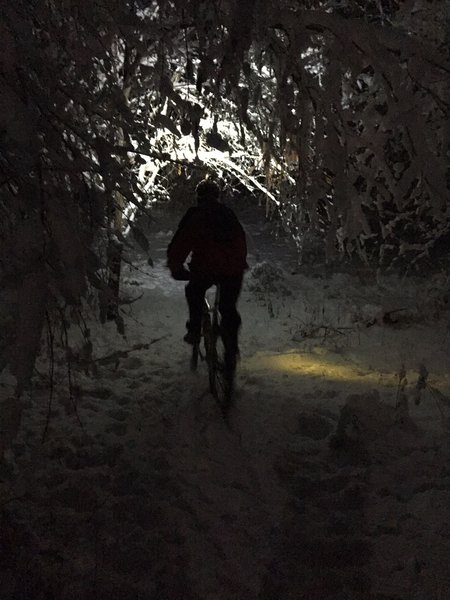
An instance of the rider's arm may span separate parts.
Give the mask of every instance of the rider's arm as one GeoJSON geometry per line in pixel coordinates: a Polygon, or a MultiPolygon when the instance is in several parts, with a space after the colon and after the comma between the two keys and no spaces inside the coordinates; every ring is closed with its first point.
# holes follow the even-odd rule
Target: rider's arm
{"type": "Polygon", "coordinates": [[[248,269],[248,264],[246,259],[247,257],[247,250],[248,252],[247,245],[246,234],[244,229],[238,220],[238,226],[237,247],[237,252],[241,260],[243,269],[248,269]]]}
{"type": "Polygon", "coordinates": [[[187,271],[184,267],[184,263],[192,249],[193,245],[192,228],[192,221],[193,213],[191,208],[182,219],[174,236],[168,247],[167,254],[167,265],[171,272],[172,276],[176,279],[187,279],[187,271]]]}

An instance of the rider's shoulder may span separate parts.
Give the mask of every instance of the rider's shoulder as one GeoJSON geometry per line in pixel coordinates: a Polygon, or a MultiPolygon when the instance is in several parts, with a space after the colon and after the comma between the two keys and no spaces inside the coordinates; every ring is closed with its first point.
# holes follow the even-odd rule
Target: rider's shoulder
{"type": "Polygon", "coordinates": [[[198,213],[197,207],[193,206],[189,208],[186,211],[179,222],[178,229],[184,229],[189,226],[196,220],[198,213]]]}
{"type": "Polygon", "coordinates": [[[239,220],[234,210],[230,207],[224,204],[221,204],[222,210],[222,214],[228,221],[233,222],[239,222],[239,220]]]}
{"type": "Polygon", "coordinates": [[[198,206],[192,206],[190,207],[189,207],[184,215],[183,220],[189,220],[196,217],[200,216],[202,212],[198,206]]]}

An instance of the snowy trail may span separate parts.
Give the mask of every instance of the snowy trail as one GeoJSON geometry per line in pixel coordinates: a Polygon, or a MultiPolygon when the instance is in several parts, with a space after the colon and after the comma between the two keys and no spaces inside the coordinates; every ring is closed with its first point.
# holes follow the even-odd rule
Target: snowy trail
{"type": "Polygon", "coordinates": [[[450,580],[447,558],[450,554],[450,476],[447,422],[450,407],[440,406],[425,389],[419,406],[413,402],[420,363],[427,364],[430,382],[445,394],[449,394],[449,310],[439,303],[439,282],[405,284],[391,279],[363,284],[359,277],[339,274],[331,277],[292,275],[280,267],[296,263],[286,243],[272,240],[253,214],[246,215],[256,243],[240,305],[243,321],[237,399],[228,428],[208,391],[206,369],[189,372],[189,349],[182,341],[186,313],[183,285],[170,279],[163,260],[174,219],[166,219],[153,234],[153,269],[139,256],[124,273],[124,290],[132,296],[144,295],[131,306],[124,339],[116,335],[111,324],[102,327],[92,324],[97,370],[93,376],[76,370],[76,383],[82,389],[76,404],[82,430],[67,395],[63,364],[46,442],[40,443],[47,413],[48,389],[37,386],[23,413],[23,428],[1,473],[0,504],[4,507],[0,597],[9,598],[191,600],[263,600],[282,599],[334,600],[445,599],[450,580]],[[409,415],[397,413],[398,373],[404,363],[408,379],[409,415]],[[408,307],[408,321],[388,326],[379,320],[384,311],[399,308],[399,300],[408,307]]]}

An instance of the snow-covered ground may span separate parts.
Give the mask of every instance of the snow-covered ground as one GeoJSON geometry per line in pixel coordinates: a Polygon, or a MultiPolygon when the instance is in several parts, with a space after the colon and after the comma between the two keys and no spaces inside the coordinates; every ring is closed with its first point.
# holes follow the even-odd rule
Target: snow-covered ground
{"type": "Polygon", "coordinates": [[[240,214],[249,233],[250,265],[240,303],[243,322],[236,402],[227,425],[208,391],[206,368],[189,372],[189,348],[182,341],[186,316],[183,283],[172,281],[165,267],[165,250],[178,220],[175,216],[160,217],[151,231],[153,267],[138,253],[124,272],[123,291],[131,297],[143,296],[127,308],[125,336],[117,335],[113,324],[90,324],[94,347],[95,368],[72,364],[74,398],[69,397],[64,363],[58,364],[48,431],[42,439],[48,418],[48,384],[37,377],[32,396],[24,400],[21,429],[0,468],[0,599],[61,600],[109,599],[114,600],[343,600],[450,600],[450,306],[448,278],[435,276],[421,279],[373,278],[363,272],[327,274],[311,268],[295,273],[295,254],[287,242],[271,237],[261,215],[253,210],[241,210],[240,214]]]}

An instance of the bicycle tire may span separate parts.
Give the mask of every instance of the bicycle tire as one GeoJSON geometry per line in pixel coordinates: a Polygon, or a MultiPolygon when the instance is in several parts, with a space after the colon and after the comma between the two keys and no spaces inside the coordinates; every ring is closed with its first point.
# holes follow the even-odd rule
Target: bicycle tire
{"type": "Polygon", "coordinates": [[[225,348],[217,327],[212,324],[209,339],[209,359],[208,364],[210,391],[217,402],[225,417],[231,406],[234,388],[234,370],[228,369],[225,360],[225,348]]]}
{"type": "Polygon", "coordinates": [[[212,321],[209,312],[204,314],[202,322],[203,339],[205,351],[205,356],[207,364],[210,390],[214,397],[216,393],[214,372],[217,359],[214,335],[212,321]]]}
{"type": "MultiPolygon", "coordinates": [[[[209,306],[206,300],[205,301],[203,311],[201,327],[201,335],[203,338],[205,349],[205,356],[208,360],[208,340],[209,332],[211,328],[211,318],[209,312],[209,306]]],[[[201,343],[201,338],[198,342],[193,344],[192,349],[190,364],[191,371],[196,371],[197,369],[199,356],[203,361],[203,358],[200,347],[201,343]]]]}
{"type": "Polygon", "coordinates": [[[193,345],[190,364],[192,372],[197,370],[199,356],[207,363],[210,392],[218,404],[225,419],[232,404],[234,391],[235,359],[232,366],[226,364],[225,358],[226,352],[226,346],[221,334],[217,314],[217,301],[214,309],[212,312],[206,299],[202,319],[202,325],[201,330],[205,355],[203,356],[200,348],[201,344],[200,342],[193,345]]]}
{"type": "Polygon", "coordinates": [[[199,352],[200,354],[200,348],[199,344],[193,344],[191,357],[190,364],[191,371],[197,371],[199,352]]]}

